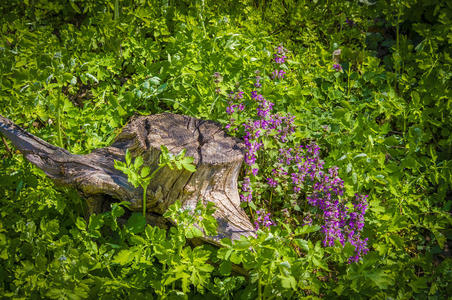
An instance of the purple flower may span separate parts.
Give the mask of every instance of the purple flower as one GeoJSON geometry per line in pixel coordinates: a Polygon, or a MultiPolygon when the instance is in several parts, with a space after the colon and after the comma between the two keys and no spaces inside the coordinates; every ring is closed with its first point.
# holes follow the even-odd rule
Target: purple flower
{"type": "MultiPolygon", "coordinates": [[[[246,202],[253,202],[253,196],[259,200],[261,195],[254,192],[250,177],[253,176],[253,180],[257,180],[257,173],[261,172],[269,188],[281,187],[288,190],[292,206],[296,204],[296,200],[302,195],[306,195],[306,201],[315,208],[318,213],[306,216],[301,224],[306,225],[312,224],[313,220],[320,221],[323,238],[322,245],[327,246],[333,246],[336,240],[343,245],[349,241],[355,248],[355,253],[349,258],[349,262],[355,262],[368,252],[367,239],[361,239],[361,233],[364,227],[364,217],[367,206],[367,196],[356,195],[355,199],[351,201],[352,206],[344,196],[344,182],[339,176],[338,168],[334,167],[324,170],[324,163],[320,156],[320,148],[315,144],[300,145],[296,147],[280,146],[279,154],[270,173],[265,168],[260,171],[256,166],[261,151],[265,150],[263,141],[270,139],[276,144],[285,145],[295,131],[294,116],[273,111],[274,104],[266,99],[256,89],[250,93],[256,109],[253,117],[240,124],[236,124],[232,117],[226,127],[238,130],[237,126],[242,126],[244,130],[243,138],[245,147],[244,159],[246,171],[246,175],[241,185],[240,200],[246,202]]],[[[245,110],[245,106],[241,101],[244,96],[244,91],[229,92],[229,101],[226,111],[228,115],[238,114],[245,110]]],[[[280,46],[276,49],[273,59],[275,69],[272,75],[272,79],[283,79],[287,73],[278,65],[285,63],[287,50],[280,46]]],[[[262,227],[267,228],[274,224],[265,208],[256,211],[255,225],[257,229],[262,227]]],[[[256,73],[255,88],[260,88],[261,77],[256,73]]],[[[333,70],[342,71],[342,66],[334,63],[333,70]]]]}
{"type": "Polygon", "coordinates": [[[284,63],[286,58],[287,58],[285,54],[288,51],[281,45],[276,48],[276,53],[274,55],[274,62],[278,64],[282,64],[284,63]]]}
{"type": "Polygon", "coordinates": [[[230,106],[226,107],[226,110],[227,114],[232,115],[230,114],[234,113],[234,106],[230,106]]]}
{"type": "Polygon", "coordinates": [[[346,18],[345,22],[350,26],[354,26],[355,24],[355,22],[350,19],[346,18]]]}
{"type": "Polygon", "coordinates": [[[337,71],[338,71],[338,72],[343,70],[342,66],[339,64],[333,64],[333,69],[337,71]]]}
{"type": "Polygon", "coordinates": [[[272,178],[271,177],[267,177],[269,178],[266,178],[267,182],[267,184],[271,187],[275,188],[278,184],[278,182],[272,178]]]}
{"type": "Polygon", "coordinates": [[[275,63],[282,64],[284,63],[286,58],[288,58],[284,55],[282,55],[274,54],[274,59],[275,63]]]}
{"type": "Polygon", "coordinates": [[[257,216],[255,222],[254,222],[256,230],[257,230],[262,227],[267,228],[275,224],[271,218],[270,219],[271,213],[263,211],[264,210],[257,210],[256,213],[257,216]]]}
{"type": "Polygon", "coordinates": [[[262,87],[262,84],[260,82],[261,78],[260,76],[256,76],[256,82],[254,84],[255,87],[258,88],[262,87]]]}
{"type": "Polygon", "coordinates": [[[274,79],[283,79],[286,73],[284,70],[279,70],[277,69],[273,71],[272,74],[271,78],[274,79]]]}
{"type": "Polygon", "coordinates": [[[243,97],[244,92],[242,91],[238,91],[235,96],[235,99],[242,99],[243,97]]]}

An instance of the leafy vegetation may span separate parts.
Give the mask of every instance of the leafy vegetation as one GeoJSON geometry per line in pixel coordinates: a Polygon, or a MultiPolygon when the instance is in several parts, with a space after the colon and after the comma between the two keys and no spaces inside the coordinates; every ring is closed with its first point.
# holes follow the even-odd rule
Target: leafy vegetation
{"type": "MultiPolygon", "coordinates": [[[[166,230],[147,225],[140,213],[130,213],[125,202],[112,203],[110,211],[87,217],[85,202],[74,191],[56,186],[42,172],[19,156],[5,140],[0,146],[0,295],[6,298],[21,299],[211,298],[225,299],[310,298],[352,298],[443,299],[452,294],[451,222],[452,150],[451,76],[452,8],[447,1],[386,0],[382,1],[235,1],[174,1],[14,0],[0,3],[1,24],[0,57],[0,113],[45,140],[79,154],[109,145],[132,114],[150,114],[169,111],[221,122],[233,134],[246,139],[247,122],[257,120],[272,102],[271,113],[293,123],[283,141],[277,127],[266,132],[254,162],[245,164],[239,181],[242,188],[248,184],[253,190],[253,198],[243,202],[250,218],[260,226],[255,238],[243,238],[235,242],[223,239],[221,248],[187,243],[190,238],[216,234],[212,204],[184,212],[177,201],[164,215],[179,225],[166,230]],[[281,156],[279,150],[318,144],[318,161],[326,170],[333,169],[343,185],[344,199],[353,199],[355,194],[368,194],[364,225],[359,235],[367,241],[368,252],[352,263],[349,258],[358,254],[351,240],[331,239],[327,244],[319,207],[308,199],[315,191],[314,185],[299,185],[300,190],[294,193],[293,164],[288,164],[287,174],[272,174],[281,156]],[[256,91],[267,101],[258,102],[256,91]]],[[[343,206],[359,211],[351,200],[343,206]]]]}
{"type": "Polygon", "coordinates": [[[171,154],[166,146],[162,145],[161,148],[161,153],[159,157],[159,163],[157,168],[151,172],[150,166],[143,166],[144,160],[142,156],[138,156],[133,163],[131,153],[126,149],[125,162],[115,161],[115,168],[125,173],[128,177],[128,181],[136,188],[140,186],[143,190],[143,199],[142,203],[143,209],[143,217],[146,217],[146,191],[151,181],[160,169],[166,166],[172,169],[182,170],[182,168],[190,172],[196,171],[196,167],[192,164],[194,159],[191,157],[185,157],[186,150],[184,149],[176,155],[171,154]]]}

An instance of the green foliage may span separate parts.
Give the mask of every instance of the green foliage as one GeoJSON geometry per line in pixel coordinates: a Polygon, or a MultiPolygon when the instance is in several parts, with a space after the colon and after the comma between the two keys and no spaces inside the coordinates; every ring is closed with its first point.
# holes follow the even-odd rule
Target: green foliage
{"type": "MultiPolygon", "coordinates": [[[[57,187],[40,171],[0,143],[0,296],[16,299],[111,299],[194,298],[198,296],[223,299],[285,298],[352,298],[443,299],[452,294],[451,225],[452,149],[451,122],[451,73],[450,41],[452,9],[447,1],[238,1],[232,6],[229,1],[133,1],[55,0],[15,1],[1,2],[0,79],[0,112],[43,139],[64,147],[74,153],[84,153],[109,144],[131,115],[171,111],[226,123],[227,93],[251,86],[255,70],[260,71],[265,95],[275,104],[275,110],[296,115],[295,142],[314,141],[319,144],[326,167],[337,165],[349,196],[362,190],[370,195],[364,236],[369,238],[370,253],[356,264],[346,264],[352,245],[323,248],[318,241],[319,227],[292,227],[284,218],[284,214],[275,211],[277,225],[252,237],[233,242],[224,239],[219,249],[209,245],[191,246],[186,242],[193,237],[216,236],[211,204],[184,211],[177,202],[165,214],[177,225],[166,231],[146,224],[141,214],[128,212],[127,203],[112,203],[111,211],[85,219],[85,202],[73,191],[57,187]],[[287,79],[276,82],[269,80],[271,53],[282,42],[290,51],[286,65],[287,79]],[[332,69],[332,52],[340,49],[340,73],[332,69]],[[216,71],[221,74],[221,81],[212,77],[216,71]]],[[[122,165],[137,188],[149,175],[138,158],[122,165]]],[[[161,162],[179,170],[193,161],[179,159],[162,149],[161,162]]],[[[268,168],[274,145],[269,145],[268,157],[259,157],[262,168],[268,168]]],[[[277,200],[286,205],[289,199],[279,194],[277,200]]],[[[253,106],[249,96],[244,104],[253,106]]]]}
{"type": "Polygon", "coordinates": [[[186,149],[181,150],[181,152],[176,155],[171,154],[166,146],[162,144],[161,149],[161,153],[159,157],[159,163],[156,169],[151,173],[150,166],[145,165],[143,166],[144,161],[142,156],[137,156],[132,164],[132,159],[131,154],[127,148],[124,162],[118,161],[115,160],[114,167],[126,174],[130,183],[136,188],[140,185],[143,190],[143,217],[146,217],[146,196],[147,188],[154,177],[160,169],[166,166],[172,170],[176,168],[180,170],[184,169],[190,172],[196,171],[196,166],[192,164],[194,159],[191,157],[185,157],[186,149]]]}

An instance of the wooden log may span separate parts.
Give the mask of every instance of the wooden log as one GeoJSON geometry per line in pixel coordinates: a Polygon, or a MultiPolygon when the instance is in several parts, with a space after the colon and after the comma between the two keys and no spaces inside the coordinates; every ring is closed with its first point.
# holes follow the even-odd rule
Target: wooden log
{"type": "Polygon", "coordinates": [[[175,114],[164,113],[155,115],[134,117],[123,129],[111,146],[95,150],[88,155],[74,155],[63,149],[50,144],[24,130],[0,114],[0,132],[4,135],[22,152],[26,159],[38,167],[59,184],[75,188],[87,201],[90,211],[95,212],[101,208],[106,195],[115,199],[129,202],[131,211],[142,211],[142,189],[133,187],[128,181],[126,175],[114,168],[114,160],[124,161],[126,149],[130,151],[133,157],[140,155],[144,158],[144,164],[150,166],[152,171],[157,168],[161,145],[167,146],[171,153],[176,154],[183,149],[187,150],[186,155],[193,157],[198,170],[193,173],[183,170],[171,170],[165,167],[158,172],[147,189],[147,211],[155,217],[163,214],[169,206],[177,200],[181,201],[183,208],[194,208],[199,201],[213,201],[217,209],[214,215],[219,225],[218,236],[204,238],[210,242],[217,243],[220,238],[226,237],[236,240],[242,235],[254,235],[254,229],[249,219],[241,207],[237,187],[237,179],[243,159],[243,144],[238,140],[227,135],[217,123],[175,114]]]}

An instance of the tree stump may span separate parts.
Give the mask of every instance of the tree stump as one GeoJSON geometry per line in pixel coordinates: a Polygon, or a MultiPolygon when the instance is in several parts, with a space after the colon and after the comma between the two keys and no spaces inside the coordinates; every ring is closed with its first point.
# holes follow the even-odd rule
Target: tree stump
{"type": "Polygon", "coordinates": [[[237,187],[237,179],[243,159],[243,144],[238,140],[227,135],[217,123],[175,114],[164,113],[155,115],[134,117],[123,129],[111,146],[95,150],[88,155],[74,155],[63,149],[52,145],[30,134],[6,118],[0,116],[0,131],[22,152],[26,159],[40,168],[57,183],[75,188],[87,201],[90,212],[99,211],[108,196],[118,200],[130,202],[130,209],[134,211],[142,211],[142,189],[133,187],[128,181],[126,175],[114,168],[114,160],[125,161],[125,153],[128,148],[134,158],[140,154],[144,159],[144,164],[150,166],[152,170],[157,168],[161,145],[166,145],[170,152],[176,154],[185,148],[187,156],[193,157],[198,170],[193,173],[183,170],[171,170],[165,167],[158,172],[147,189],[147,211],[153,215],[162,215],[173,202],[180,200],[183,208],[195,208],[198,201],[212,201],[217,208],[214,215],[219,225],[218,236],[204,238],[216,244],[220,238],[226,237],[236,240],[242,235],[254,235],[254,229],[249,219],[241,207],[237,187]]]}

